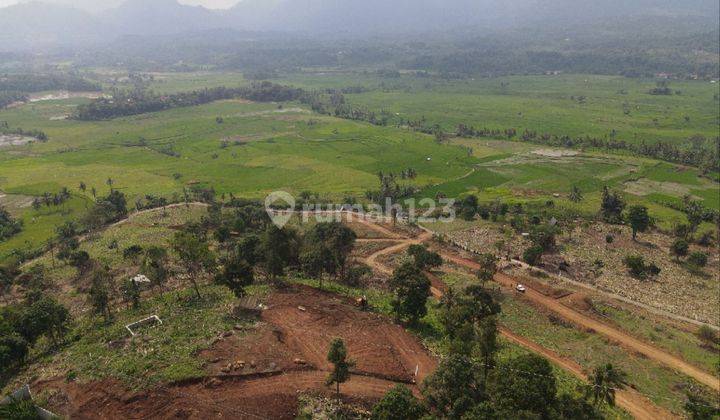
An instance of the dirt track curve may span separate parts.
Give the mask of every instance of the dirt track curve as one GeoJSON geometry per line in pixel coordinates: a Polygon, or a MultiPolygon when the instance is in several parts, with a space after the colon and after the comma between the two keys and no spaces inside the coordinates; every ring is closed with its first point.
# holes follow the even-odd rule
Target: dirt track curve
{"type": "MultiPolygon", "coordinates": [[[[676,356],[670,354],[619,330],[578,312],[547,296],[531,288],[527,288],[524,297],[554,312],[569,321],[584,328],[590,329],[627,349],[643,355],[693,378],[714,390],[720,390],[720,379],[688,363],[676,356]]],[[[481,267],[476,262],[447,253],[442,253],[443,258],[471,269],[478,269],[481,267]]],[[[509,288],[514,288],[518,283],[518,279],[498,272],[495,277],[495,281],[509,288]]]]}
{"type": "MultiPolygon", "coordinates": [[[[655,355],[662,356],[658,361],[671,361],[675,359],[690,368],[697,373],[712,377],[677,358],[652,347],[617,330],[584,316],[569,308],[529,288],[530,296],[540,296],[545,299],[538,298],[537,302],[575,323],[595,330],[608,336],[617,337],[617,341],[630,343],[631,346],[641,345],[648,353],[648,357],[655,355]],[[592,321],[592,326],[584,325],[585,320],[592,321]],[[559,306],[561,310],[554,310],[559,306]],[[599,324],[598,328],[593,324],[599,324]]],[[[616,396],[616,402],[636,418],[644,420],[665,419],[670,419],[675,417],[668,411],[655,405],[642,395],[628,391],[617,391],[616,396]]],[[[583,372],[582,367],[573,361],[564,358],[554,352],[515,334],[505,328],[501,328],[500,333],[509,340],[535,353],[545,357],[560,367],[587,382],[587,377],[583,372]]],[[[398,243],[378,251],[366,258],[365,262],[373,268],[385,274],[389,274],[393,271],[378,261],[379,257],[399,252],[411,245],[427,241],[432,235],[428,232],[423,232],[420,236],[413,238],[406,238],[398,243]]],[[[442,252],[443,258],[470,269],[478,269],[479,265],[473,261],[442,252]]],[[[429,275],[433,285],[431,292],[435,298],[442,298],[444,286],[436,276],[429,275]]],[[[517,281],[506,275],[498,274],[495,280],[504,285],[514,287],[517,281]]],[[[366,221],[361,222],[371,228],[373,224],[366,221]]]]}

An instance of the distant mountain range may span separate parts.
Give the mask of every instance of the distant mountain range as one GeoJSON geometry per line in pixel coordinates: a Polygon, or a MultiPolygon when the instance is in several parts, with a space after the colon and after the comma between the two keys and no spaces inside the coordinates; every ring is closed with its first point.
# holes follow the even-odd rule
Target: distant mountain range
{"type": "Polygon", "coordinates": [[[29,50],[43,47],[88,45],[111,41],[125,35],[168,35],[222,29],[257,31],[299,32],[316,35],[344,37],[435,32],[441,32],[463,28],[474,30],[495,30],[527,25],[560,25],[604,21],[635,16],[691,17],[706,19],[710,25],[717,21],[720,7],[717,0],[423,0],[245,0],[229,10],[211,10],[201,7],[181,5],[175,0],[129,0],[117,7],[93,14],[72,7],[46,4],[39,2],[24,3],[0,9],[0,51],[29,50]]]}

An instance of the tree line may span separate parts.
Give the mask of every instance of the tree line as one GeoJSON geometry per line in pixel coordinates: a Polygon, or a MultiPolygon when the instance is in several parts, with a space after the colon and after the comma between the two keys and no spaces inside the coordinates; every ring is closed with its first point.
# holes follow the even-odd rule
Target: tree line
{"type": "Polygon", "coordinates": [[[43,142],[47,141],[48,137],[46,133],[40,130],[35,129],[25,130],[19,127],[15,128],[11,128],[6,121],[0,121],[0,135],[14,135],[27,137],[31,137],[43,142]]]}
{"type": "Polygon", "coordinates": [[[65,90],[73,92],[94,91],[101,91],[101,86],[80,76],[72,74],[39,74],[25,73],[23,74],[6,74],[0,75],[0,91],[11,91],[32,93],[53,90],[65,90]]]}
{"type": "Polygon", "coordinates": [[[10,105],[17,102],[23,102],[27,100],[27,95],[21,92],[15,91],[0,91],[0,109],[5,108],[10,105]]]}
{"type": "MultiPolygon", "coordinates": [[[[527,129],[522,132],[513,127],[503,128],[479,128],[459,123],[452,135],[464,138],[486,138],[515,140],[557,147],[602,149],[610,151],[624,151],[637,155],[670,162],[698,167],[704,171],[720,171],[720,136],[710,139],[697,135],[690,137],[684,145],[666,141],[658,141],[649,143],[644,140],[637,142],[630,142],[616,138],[614,134],[607,138],[592,136],[572,136],[564,134],[540,133],[534,130],[527,129]]],[[[308,92],[301,97],[301,101],[311,107],[313,111],[324,114],[346,119],[363,121],[374,125],[385,126],[393,122],[398,126],[408,127],[412,130],[436,136],[439,141],[451,133],[445,133],[439,123],[430,124],[424,117],[417,120],[397,118],[384,111],[377,113],[371,110],[349,104],[344,97],[343,89],[332,90],[308,92]]]]}
{"type": "Polygon", "coordinates": [[[692,136],[684,147],[673,142],[661,141],[648,143],[643,140],[639,142],[629,142],[619,139],[588,136],[575,136],[540,133],[527,129],[519,135],[515,128],[509,128],[504,130],[483,128],[477,129],[471,126],[459,124],[454,134],[464,138],[505,138],[510,140],[517,139],[522,141],[558,147],[575,148],[592,148],[613,151],[622,150],[638,155],[665,161],[694,166],[707,171],[720,171],[720,136],[710,140],[700,135],[692,136]]]}
{"type": "Polygon", "coordinates": [[[89,103],[78,106],[72,117],[78,120],[90,121],[103,120],[165,110],[174,108],[200,105],[219,100],[239,98],[260,102],[281,102],[297,100],[303,94],[302,90],[268,82],[254,82],[250,86],[234,88],[219,87],[165,95],[158,94],[146,89],[121,90],[115,89],[110,98],[99,98],[89,103]]]}
{"type": "Polygon", "coordinates": [[[7,239],[15,235],[21,231],[23,226],[22,221],[13,218],[10,214],[4,207],[0,205],[0,241],[7,239]]]}
{"type": "MultiPolygon", "coordinates": [[[[72,117],[79,120],[101,120],[164,110],[179,107],[199,105],[222,99],[240,98],[260,102],[281,102],[297,100],[311,107],[314,112],[352,120],[364,121],[374,125],[387,126],[394,118],[384,110],[379,113],[349,104],[343,95],[363,89],[352,87],[319,91],[307,91],[266,81],[252,83],[249,87],[231,88],[221,87],[168,95],[159,95],[145,89],[115,90],[111,98],[100,98],[88,104],[80,105],[72,117]]],[[[543,133],[527,129],[520,133],[513,127],[502,129],[477,128],[460,123],[453,134],[465,138],[504,138],[558,147],[602,149],[612,151],[620,150],[655,159],[694,166],[707,171],[720,171],[720,136],[713,139],[707,139],[700,135],[691,137],[685,146],[665,141],[648,143],[643,140],[639,142],[630,142],[610,136],[610,138],[543,133]]],[[[401,119],[398,124],[442,139],[447,135],[438,124],[429,124],[424,118],[417,121],[401,119]]]]}
{"type": "Polygon", "coordinates": [[[16,102],[23,102],[28,100],[28,93],[39,92],[53,90],[66,90],[72,92],[92,91],[96,92],[101,90],[101,86],[80,76],[72,74],[36,74],[32,73],[14,74],[4,74],[0,74],[0,110],[16,102]]]}

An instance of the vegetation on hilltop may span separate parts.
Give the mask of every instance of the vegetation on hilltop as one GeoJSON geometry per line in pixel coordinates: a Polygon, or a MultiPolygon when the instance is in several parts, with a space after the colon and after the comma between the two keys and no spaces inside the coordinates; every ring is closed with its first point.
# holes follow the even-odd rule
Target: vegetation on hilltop
{"type": "Polygon", "coordinates": [[[160,95],[149,91],[136,89],[132,91],[115,90],[111,98],[101,98],[86,104],[78,106],[73,117],[77,119],[86,121],[105,120],[120,117],[160,111],[174,108],[195,106],[209,103],[217,100],[239,98],[260,102],[283,102],[297,100],[303,92],[300,90],[267,82],[253,84],[247,87],[231,88],[221,87],[205,89],[198,91],[166,95],[160,95]]]}

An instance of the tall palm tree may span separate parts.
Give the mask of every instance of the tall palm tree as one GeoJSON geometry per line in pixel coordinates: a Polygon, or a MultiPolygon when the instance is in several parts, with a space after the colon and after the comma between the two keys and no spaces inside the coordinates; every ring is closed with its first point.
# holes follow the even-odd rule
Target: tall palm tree
{"type": "Polygon", "coordinates": [[[609,363],[596,368],[589,378],[590,384],[587,391],[588,397],[592,398],[596,405],[605,402],[611,406],[615,406],[615,390],[624,389],[627,385],[627,373],[615,368],[609,363]]]}

